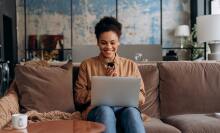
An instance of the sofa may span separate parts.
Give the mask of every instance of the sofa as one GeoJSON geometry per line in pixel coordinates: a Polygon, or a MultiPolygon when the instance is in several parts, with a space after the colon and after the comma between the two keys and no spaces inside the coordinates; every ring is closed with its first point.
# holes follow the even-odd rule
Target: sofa
{"type": "MultiPolygon", "coordinates": [[[[167,62],[145,63],[139,64],[139,69],[143,79],[145,85],[146,97],[146,101],[140,108],[143,114],[147,114],[151,118],[144,121],[144,125],[148,133],[220,133],[220,117],[214,114],[217,112],[220,112],[220,63],[216,62],[202,62],[180,61],[167,62]]],[[[74,65],[72,70],[72,82],[74,86],[78,73],[79,69],[79,65],[74,65]]],[[[75,109],[77,110],[81,110],[81,108],[76,106],[75,109]]],[[[1,99],[0,104],[1,106],[1,99]]]]}
{"type": "Polygon", "coordinates": [[[152,64],[142,65],[139,66],[145,85],[146,93],[146,104],[142,108],[143,112],[151,116],[152,120],[144,124],[148,132],[157,133],[220,133],[220,118],[213,113],[220,112],[220,63],[214,62],[180,62],[160,62],[156,64],[152,64]]]}
{"type": "MultiPolygon", "coordinates": [[[[152,119],[144,121],[144,125],[148,133],[220,133],[220,116],[215,116],[215,112],[220,112],[220,63],[216,62],[206,62],[176,61],[172,62],[159,62],[153,63],[147,62],[139,64],[139,69],[143,79],[145,85],[146,97],[146,102],[140,107],[142,112],[143,113],[149,115],[152,119]]],[[[76,65],[73,69],[73,85],[77,79],[78,69],[79,69],[76,65]]]]}

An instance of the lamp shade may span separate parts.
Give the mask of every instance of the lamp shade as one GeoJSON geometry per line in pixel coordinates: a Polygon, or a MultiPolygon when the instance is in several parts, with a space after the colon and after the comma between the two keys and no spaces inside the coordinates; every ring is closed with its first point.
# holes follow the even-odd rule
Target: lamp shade
{"type": "Polygon", "coordinates": [[[209,42],[219,42],[220,40],[220,15],[204,15],[206,16],[201,16],[197,17],[197,39],[198,43],[209,42]]]}
{"type": "Polygon", "coordinates": [[[190,32],[189,27],[188,25],[181,25],[177,26],[177,28],[175,30],[175,36],[184,37],[185,37],[189,36],[190,32]]]}

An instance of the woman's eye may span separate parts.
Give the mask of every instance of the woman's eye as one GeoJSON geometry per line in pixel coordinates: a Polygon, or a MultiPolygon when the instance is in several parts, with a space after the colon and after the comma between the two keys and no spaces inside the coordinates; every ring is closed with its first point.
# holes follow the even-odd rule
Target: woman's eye
{"type": "Polygon", "coordinates": [[[106,43],[102,42],[101,45],[106,45],[106,43]]]}
{"type": "Polygon", "coordinates": [[[115,45],[114,41],[113,43],[112,41],[111,45],[115,45]]]}

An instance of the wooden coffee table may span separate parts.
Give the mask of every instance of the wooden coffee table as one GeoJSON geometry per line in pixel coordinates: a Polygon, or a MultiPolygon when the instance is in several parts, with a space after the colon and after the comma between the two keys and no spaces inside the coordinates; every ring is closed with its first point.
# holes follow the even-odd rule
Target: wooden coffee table
{"type": "Polygon", "coordinates": [[[0,131],[2,133],[101,133],[105,131],[105,126],[102,124],[94,122],[79,120],[60,120],[58,121],[51,121],[35,123],[32,123],[28,125],[27,129],[21,130],[9,129],[5,129],[0,131]]]}

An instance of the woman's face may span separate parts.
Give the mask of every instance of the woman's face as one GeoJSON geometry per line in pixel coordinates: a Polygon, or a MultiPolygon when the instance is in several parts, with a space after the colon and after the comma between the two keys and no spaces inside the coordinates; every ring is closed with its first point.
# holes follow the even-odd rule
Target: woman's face
{"type": "Polygon", "coordinates": [[[107,31],[102,33],[101,33],[98,40],[98,46],[103,57],[106,58],[113,60],[112,59],[114,58],[115,54],[117,51],[119,44],[119,39],[116,33],[112,31],[107,31]]]}

